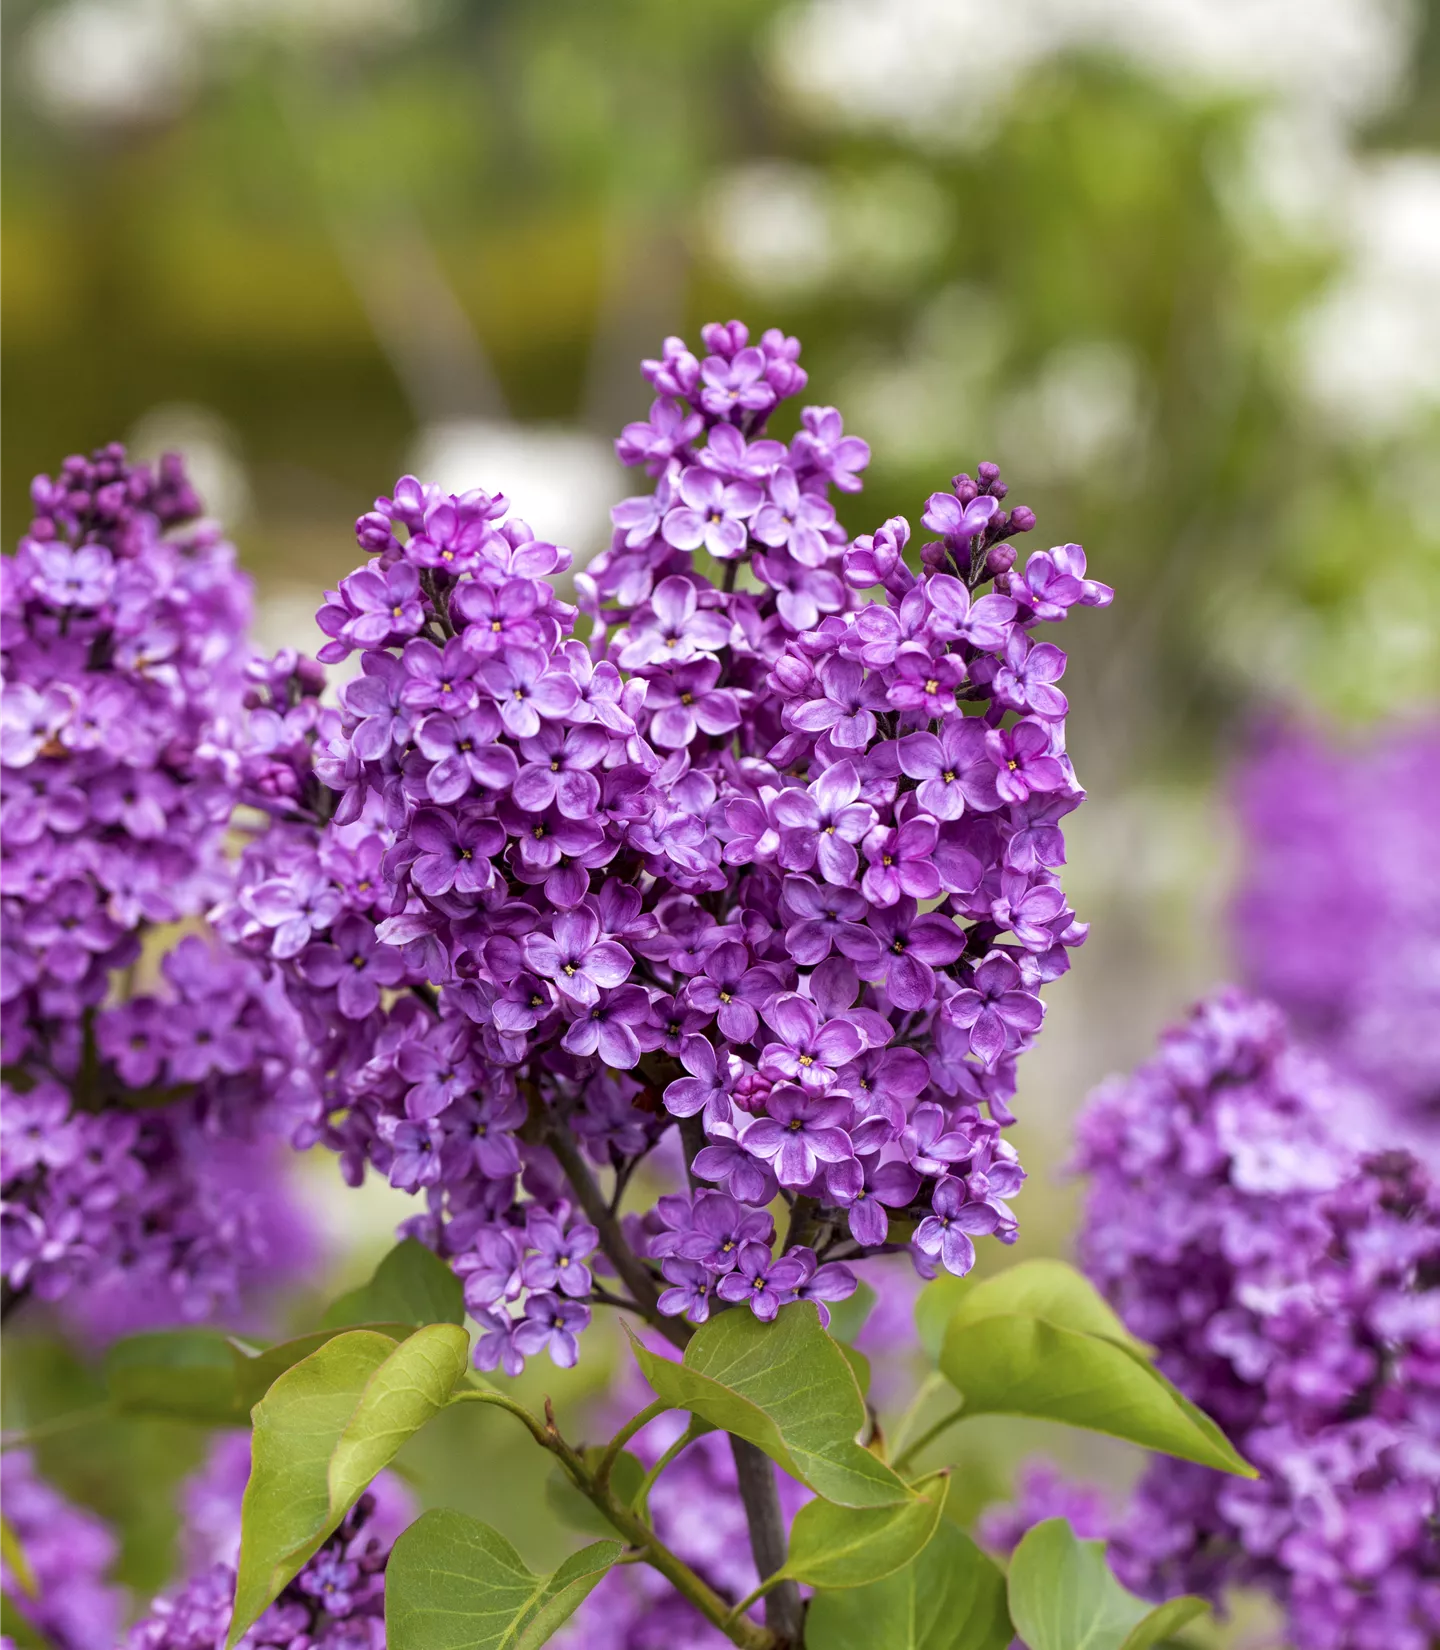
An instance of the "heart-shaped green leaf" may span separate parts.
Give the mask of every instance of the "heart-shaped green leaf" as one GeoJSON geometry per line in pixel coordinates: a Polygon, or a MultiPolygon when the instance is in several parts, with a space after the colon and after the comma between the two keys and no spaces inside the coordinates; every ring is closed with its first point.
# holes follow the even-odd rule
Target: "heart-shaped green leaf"
{"type": "Polygon", "coordinates": [[[1004,1574],[956,1525],[942,1519],[932,1539],[909,1565],[864,1587],[817,1591],[810,1605],[806,1623],[806,1650],[1006,1650],[1014,1633],[1007,1610],[1004,1574]]]}
{"type": "Polygon", "coordinates": [[[1047,1419],[1105,1433],[1155,1450],[1241,1476],[1257,1476],[1213,1422],[1128,1344],[1060,1326],[1039,1317],[1015,1313],[976,1317],[963,1303],[947,1329],[940,1359],[941,1370],[963,1395],[965,1415],[1004,1413],[1047,1419]]]}
{"type": "Polygon", "coordinates": [[[1031,1650],[1152,1650],[1162,1639],[1203,1612],[1207,1606],[1198,1597],[1179,1598],[1157,1607],[1123,1589],[1105,1561],[1104,1542],[1078,1540],[1065,1519],[1051,1519],[1033,1527],[1019,1544],[1011,1560],[1008,1582],[1009,1611],[1017,1632],[1031,1650]]]}
{"type": "Polygon", "coordinates": [[[356,1327],[386,1322],[421,1325],[440,1322],[464,1324],[463,1284],[443,1259],[416,1239],[405,1239],[384,1257],[368,1283],[334,1300],[321,1319],[322,1328],[356,1327]]]}
{"type": "Polygon", "coordinates": [[[565,1622],[623,1552],[621,1542],[596,1542],[573,1555],[551,1575],[537,1576],[528,1569],[510,1543],[491,1527],[452,1510],[431,1510],[401,1534],[392,1551],[386,1573],[386,1629],[388,1650],[536,1650],[565,1622]]]}
{"type": "Polygon", "coordinates": [[[660,1398],[756,1445],[790,1474],[830,1501],[849,1507],[890,1505],[911,1498],[905,1480],[854,1441],[867,1417],[855,1374],[840,1346],[823,1331],[813,1302],[800,1302],[782,1309],[773,1323],[763,1324],[748,1311],[729,1311],[712,1318],[695,1333],[679,1363],[653,1353],[632,1335],[632,1347],[646,1379],[660,1398]]]}
{"type": "Polygon", "coordinates": [[[891,1506],[863,1508],[841,1507],[817,1497],[800,1508],[791,1527],[788,1558],[780,1573],[803,1584],[832,1589],[858,1588],[889,1575],[910,1563],[934,1536],[942,1514],[947,1488],[947,1474],[937,1474],[916,1485],[914,1499],[891,1506]]]}
{"type": "Polygon", "coordinates": [[[468,1362],[468,1335],[456,1325],[435,1323],[399,1342],[368,1329],[340,1333],[283,1373],[255,1407],[251,1472],[244,1496],[236,1607],[227,1644],[233,1645],[335,1529],[373,1476],[391,1461],[400,1446],[444,1406],[468,1362]]]}

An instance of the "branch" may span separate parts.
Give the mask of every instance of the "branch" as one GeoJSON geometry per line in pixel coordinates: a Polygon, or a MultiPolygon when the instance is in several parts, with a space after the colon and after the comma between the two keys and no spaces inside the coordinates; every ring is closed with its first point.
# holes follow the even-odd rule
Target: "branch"
{"type": "MultiPolygon", "coordinates": [[[[788,1548],[788,1536],[775,1482],[775,1469],[769,1457],[748,1441],[732,1434],[729,1438],[737,1471],[738,1486],[748,1522],[753,1557],[762,1585],[784,1565],[788,1548]]],[[[802,1605],[797,1585],[791,1580],[776,1583],[766,1598],[766,1623],[783,1640],[799,1645],[803,1624],[802,1605]]]]}
{"type": "Polygon", "coordinates": [[[692,1333],[682,1320],[664,1317],[658,1310],[659,1293],[651,1272],[629,1247],[617,1216],[613,1213],[583,1157],[574,1136],[564,1118],[552,1113],[548,1119],[548,1140],[587,1218],[598,1232],[602,1250],[612,1262],[644,1319],[682,1350],[692,1333]]]}

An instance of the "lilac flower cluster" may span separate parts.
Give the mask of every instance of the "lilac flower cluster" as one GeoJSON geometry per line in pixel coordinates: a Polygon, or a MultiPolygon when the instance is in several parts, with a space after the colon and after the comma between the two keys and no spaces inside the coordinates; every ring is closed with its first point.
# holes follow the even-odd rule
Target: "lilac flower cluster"
{"type": "Polygon", "coordinates": [[[30,1597],[8,1565],[0,1562],[7,1601],[53,1650],[112,1650],[120,1624],[123,1594],[104,1579],[117,1554],[117,1543],[104,1523],[94,1514],[74,1506],[37,1476],[28,1451],[7,1452],[4,1465],[3,1514],[26,1562],[36,1591],[30,1597]]]}
{"type": "Polygon", "coordinates": [[[122,448],[108,447],[32,484],[36,515],[16,554],[0,562],[0,646],[3,650],[3,853],[3,965],[0,1006],[6,1073],[0,1157],[6,1299],[26,1290],[48,1300],[87,1290],[100,1318],[115,1322],[122,1300],[141,1306],[144,1321],[203,1315],[276,1265],[297,1225],[283,1210],[260,1138],[262,1112],[306,1100],[292,1060],[296,1021],[283,993],[247,960],[222,958],[191,935],[164,956],[161,989],[142,995],[134,987],[146,940],[161,925],[199,916],[229,885],[223,841],[243,781],[232,745],[244,704],[248,584],[171,457],[155,469],[127,464],[122,448]]]}
{"type": "MultiPolygon", "coordinates": [[[[357,1501],[336,1532],[306,1564],[238,1643],[239,1650],[384,1650],[384,1573],[394,1535],[376,1533],[376,1497],[368,1492],[357,1501]]],[[[201,1571],[176,1590],[153,1601],[149,1613],[132,1627],[124,1643],[127,1650],[223,1650],[232,1617],[236,1577],[234,1567],[222,1560],[201,1571]]]]}
{"type": "Polygon", "coordinates": [[[1237,790],[1246,843],[1245,871],[1235,910],[1235,929],[1242,966],[1252,984],[1283,1007],[1300,1033],[1373,1089],[1390,1111],[1380,1126],[1393,1139],[1396,1132],[1440,1168],[1440,865],[1432,848],[1440,809],[1440,726],[1432,722],[1396,730],[1349,752],[1299,730],[1276,730],[1262,740],[1239,770],[1237,790]]]}
{"type": "Polygon", "coordinates": [[[789,444],[763,435],[770,410],[805,385],[794,339],[707,326],[702,358],[674,339],[643,369],[658,393],[649,420],[626,427],[617,451],[654,478],[654,490],[616,506],[612,543],[574,580],[590,639],[549,580],[571,562],[483,491],[451,496],[407,476],[357,524],[370,563],[341,580],[319,613],[326,663],[361,654],[336,723],[322,713],[271,746],[294,754],[282,821],[250,851],[224,925],[235,945],[282,963],[317,1049],[322,1093],[308,1134],[336,1148],[354,1179],[370,1164],[430,1205],[412,1229],[453,1258],[482,1331],[477,1361],[512,1370],[543,1347],[568,1364],[594,1299],[615,1299],[591,1275],[605,1208],[589,1164],[614,1170],[616,1201],[635,1167],[677,1120],[696,1191],[667,1198],[627,1235],[658,1276],[664,1313],[702,1322],[716,1297],[768,1317],[794,1298],[836,1299],[854,1287],[844,1260],[908,1244],[920,1270],[968,1271],[979,1234],[1013,1239],[1020,1164],[1002,1135],[1019,1057],[1042,1025],[1041,993],[1085,936],[1060,887],[1061,820],[1083,797],[1064,749],[1063,653],[1036,630],[1111,597],[1074,544],[1017,561],[1011,539],[1034,525],[989,464],[928,500],[917,574],[904,558],[911,531],[902,517],[851,541],[830,496],[857,491],[869,453],[831,408],[806,408],[789,444]],[[779,1256],[766,1207],[780,1192],[793,1213],[779,1256]],[[328,797],[306,790],[306,740],[328,797]]]}
{"type": "Polygon", "coordinates": [[[1082,1241],[1086,1266],[1134,1333],[1157,1346],[1159,1367],[1216,1420],[1263,1474],[1252,1483],[1162,1458],[1153,1463],[1110,1550],[1124,1582],[1153,1597],[1247,1583],[1269,1589],[1286,1609],[1296,1650],[1429,1650],[1440,1629],[1440,1195],[1407,1153],[1364,1154],[1345,1133],[1359,1097],[1292,1041],[1276,1008],[1229,990],[1206,1002],[1131,1079],[1101,1088],[1082,1117],[1080,1163],[1093,1177],[1082,1241]]]}

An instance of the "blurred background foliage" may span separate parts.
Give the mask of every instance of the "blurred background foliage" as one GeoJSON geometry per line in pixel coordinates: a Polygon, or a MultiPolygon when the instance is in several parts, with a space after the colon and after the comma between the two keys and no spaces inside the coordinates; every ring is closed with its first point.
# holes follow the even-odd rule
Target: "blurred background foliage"
{"type": "MultiPolygon", "coordinates": [[[[845,507],[852,532],[920,505],[954,471],[993,457],[1041,519],[1037,544],[1079,539],[1118,601],[1067,626],[1075,758],[1092,797],[1073,828],[1072,882],[1096,933],[1055,1003],[1023,1092],[1026,1252],[1063,1251],[1073,1194],[1061,1177],[1067,1117],[1096,1077],[1143,1054],[1163,1018],[1224,969],[1223,907],[1229,869],[1223,766],[1252,719],[1279,711],[1363,723],[1426,703],[1440,684],[1440,5],[1371,0],[790,0],[10,0],[3,13],[5,542],[24,530],[28,476],[118,433],[143,451],[180,446],[258,579],[260,627],[269,643],[309,644],[318,591],[357,562],[349,524],[406,467],[450,483],[503,488],[538,529],[590,554],[606,539],[608,505],[629,489],[607,440],[649,400],[635,363],[667,334],[733,314],[802,335],[812,401],[833,402],[876,450],[865,493],[845,507]]],[[[393,1199],[343,1193],[317,1175],[342,1282],[365,1271],[395,1214],[393,1199]]],[[[86,1378],[38,1341],[6,1369],[32,1418],[86,1378]]],[[[429,1494],[472,1506],[485,1501],[448,1445],[428,1450],[429,1494]]],[[[146,1503],[125,1560],[142,1587],[160,1573],[164,1515],[146,1503]]],[[[115,1511],[124,1470],[71,1438],[86,1498],[115,1511]]],[[[553,1541],[539,1495],[507,1452],[494,1458],[535,1542],[553,1541]]]]}

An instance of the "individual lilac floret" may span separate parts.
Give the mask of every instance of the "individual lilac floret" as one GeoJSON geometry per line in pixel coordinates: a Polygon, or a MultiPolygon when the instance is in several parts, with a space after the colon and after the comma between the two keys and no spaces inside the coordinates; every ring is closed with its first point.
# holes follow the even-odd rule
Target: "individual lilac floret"
{"type": "Polygon", "coordinates": [[[122,1590],[104,1579],[118,1554],[118,1542],[97,1516],[72,1504],[36,1475],[30,1453],[16,1449],[5,1456],[2,1511],[34,1581],[34,1597],[24,1591],[7,1563],[1,1563],[6,1602],[53,1650],[112,1650],[120,1625],[124,1599],[122,1590]]]}
{"type": "MultiPolygon", "coordinates": [[[[220,921],[233,946],[281,975],[309,1034],[315,1099],[296,1139],[332,1146],[352,1182],[371,1170],[426,1201],[406,1229],[453,1261],[478,1320],[477,1363],[514,1374],[538,1351],[568,1365],[594,1304],[637,1310],[679,1346],[711,1313],[741,1305],[768,1318],[798,1300],[825,1312],[855,1287],[851,1262],[903,1248],[919,1273],[969,1270],[977,1236],[1012,1241],[1022,1170],[1002,1136],[1018,1063],[1042,1026],[1042,996],[1087,932],[1064,898],[1062,818],[1084,798],[1065,748],[1062,651],[1031,632],[1109,593],[1084,577],[1078,548],[1052,552],[1032,583],[1011,542],[1035,524],[988,463],[926,506],[942,537],[913,547],[902,517],[854,540],[836,513],[857,492],[870,451],[831,407],[805,408],[788,443],[767,433],[772,410],[806,384],[796,339],[731,323],[706,327],[696,349],[673,337],[642,369],[656,394],[649,418],[626,426],[616,451],[649,485],[614,508],[611,542],[575,576],[573,607],[550,580],[571,565],[486,490],[457,496],[408,476],[356,523],[366,565],[340,580],[319,614],[327,661],[360,654],[359,676],[300,728],[301,682],[277,666],[255,696],[269,739],[272,828],[250,846],[220,921]],[[633,1216],[624,1202],[640,1165],[657,1150],[674,1197],[633,1216]],[[794,1208],[779,1254],[763,1211],[778,1195],[794,1208]],[[632,1256],[597,1210],[614,1206],[632,1256]]],[[[48,710],[27,705],[16,738],[39,738],[48,710]]]]}
{"type": "Polygon", "coordinates": [[[1435,1427],[1440,1408],[1440,1196],[1416,1161],[1401,1150],[1371,1156],[1354,1143],[1355,1123],[1372,1101],[1292,1042],[1278,1009],[1233,991],[1215,995],[1128,1081],[1113,1081],[1092,1098],[1082,1119],[1080,1163],[1093,1177],[1082,1236],[1085,1264],[1135,1334],[1156,1346],[1158,1366],[1217,1421],[1262,1474],[1254,1483],[1158,1457],[1112,1540],[1111,1559],[1126,1584],[1153,1596],[1245,1585],[1270,1591],[1287,1613],[1290,1639],[1305,1650],[1426,1650],[1440,1632],[1440,1545],[1436,1532],[1435,1427]]]}

